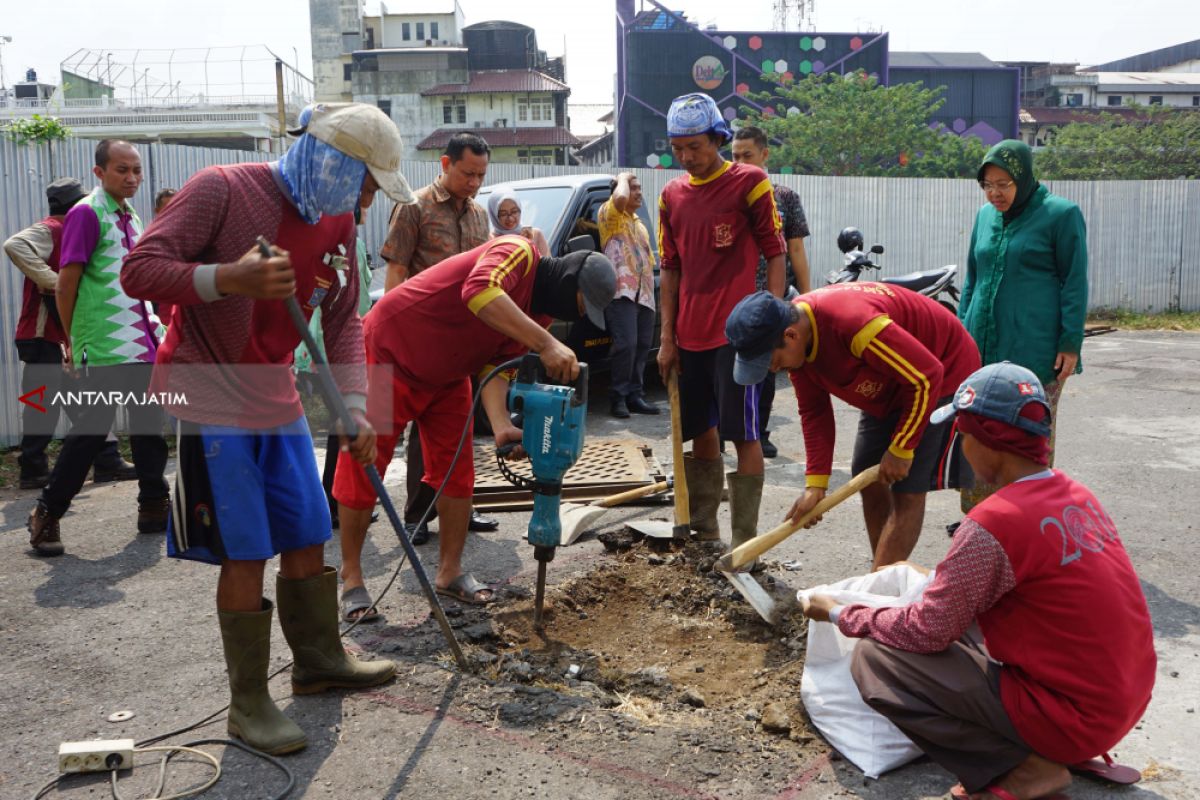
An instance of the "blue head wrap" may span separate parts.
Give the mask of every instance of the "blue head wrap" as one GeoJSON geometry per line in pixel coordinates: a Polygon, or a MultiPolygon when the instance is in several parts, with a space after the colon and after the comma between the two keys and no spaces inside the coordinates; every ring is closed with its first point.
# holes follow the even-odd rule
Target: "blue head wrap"
{"type": "Polygon", "coordinates": [[[693,93],[678,97],[673,100],[667,115],[667,125],[668,137],[684,137],[715,133],[721,136],[726,144],[732,140],[733,134],[723,117],[715,101],[707,94],[693,93]]]}
{"type": "Polygon", "coordinates": [[[304,133],[279,160],[280,173],[292,199],[302,218],[310,224],[315,224],[322,215],[338,215],[351,212],[356,207],[367,171],[365,164],[344,154],[332,146],[304,133]]]}

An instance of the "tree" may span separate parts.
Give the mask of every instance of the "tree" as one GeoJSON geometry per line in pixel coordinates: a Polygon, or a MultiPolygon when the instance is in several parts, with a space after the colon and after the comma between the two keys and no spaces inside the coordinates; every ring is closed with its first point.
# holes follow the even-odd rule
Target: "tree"
{"type": "Polygon", "coordinates": [[[66,126],[56,117],[34,114],[29,118],[19,118],[14,120],[0,130],[12,140],[18,144],[41,144],[66,139],[71,133],[70,129],[66,126]]]}
{"type": "Polygon", "coordinates": [[[772,149],[772,163],[789,166],[796,172],[820,175],[918,177],[974,177],[986,151],[979,138],[954,136],[940,126],[930,127],[932,116],[943,104],[944,86],[929,90],[918,84],[879,85],[877,80],[861,72],[844,75],[831,74],[775,83],[771,91],[754,94],[750,98],[765,107],[761,110],[746,108],[750,122],[761,127],[774,142],[772,149]]]}
{"type": "Polygon", "coordinates": [[[1039,177],[1045,179],[1078,180],[1200,179],[1200,112],[1154,106],[1135,106],[1137,113],[1126,117],[1104,112],[1093,121],[1071,123],[1058,130],[1049,143],[1037,155],[1036,164],[1039,177]]]}

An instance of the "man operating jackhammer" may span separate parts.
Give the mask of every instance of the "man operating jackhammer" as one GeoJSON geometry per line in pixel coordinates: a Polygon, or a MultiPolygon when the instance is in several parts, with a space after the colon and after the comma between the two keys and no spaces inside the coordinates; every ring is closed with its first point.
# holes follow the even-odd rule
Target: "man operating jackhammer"
{"type": "Polygon", "coordinates": [[[864,701],[900,728],[931,759],[961,779],[950,795],[958,800],[1058,798],[1071,780],[1069,769],[1114,747],[1139,722],[1150,700],[1156,669],[1153,626],[1139,580],[1110,515],[1086,487],[1047,465],[1052,409],[1034,372],[1003,361],[969,375],[949,403],[933,414],[938,424],[957,423],[965,454],[977,477],[999,488],[967,515],[917,603],[902,607],[839,606],[826,594],[804,599],[803,612],[813,620],[833,622],[845,636],[858,638],[850,671],[864,701]],[[977,622],[982,642],[971,633],[977,622]]]}
{"type": "MultiPolygon", "coordinates": [[[[603,330],[604,310],[615,294],[616,273],[609,259],[592,251],[542,258],[529,240],[517,235],[506,235],[435,265],[388,292],[365,319],[364,332],[370,376],[368,418],[379,432],[377,470],[384,475],[392,456],[395,440],[408,422],[417,421],[425,463],[424,481],[434,487],[445,485],[436,504],[441,527],[435,591],[469,604],[490,604],[495,594],[461,566],[474,488],[473,452],[468,443],[451,472],[451,462],[472,410],[471,375],[484,376],[497,366],[530,350],[537,352],[550,377],[563,382],[575,379],[580,371],[575,354],[545,329],[552,317],[571,322],[584,317],[603,330]]],[[[347,453],[340,454],[333,492],[338,502],[343,563],[358,566],[375,496],[364,471],[347,453]]],[[[481,401],[498,446],[521,442],[522,432],[512,424],[506,404],[509,379],[502,373],[483,387],[481,401]]]]}
{"type": "Polygon", "coordinates": [[[789,303],[762,291],[746,297],[736,306],[726,322],[726,335],[736,351],[733,379],[745,386],[759,384],[770,371],[789,370],[798,403],[806,450],[806,491],[793,505],[788,516],[797,521],[825,496],[831,474],[835,434],[832,395],[862,411],[851,466],[853,475],[879,463],[879,481],[862,490],[863,512],[876,568],[907,558],[920,538],[927,491],[970,485],[971,473],[954,442],[952,424],[928,424],[929,415],[981,361],[975,344],[955,315],[932,300],[911,291],[881,283],[861,282],[828,286],[803,295],[789,303]]]}
{"type": "Polygon", "coordinates": [[[358,688],[380,684],[395,675],[393,661],[360,661],[344,651],[339,633],[335,570],[324,563],[323,545],[331,536],[330,514],[291,368],[292,356],[300,338],[283,301],[296,295],[306,316],[321,308],[325,349],[360,432],[353,442],[342,436],[341,449],[346,456],[368,464],[375,458],[375,434],[364,416],[366,387],[361,323],[357,313],[359,281],[345,269],[355,253],[354,207],[369,207],[378,188],[400,203],[410,200],[409,188],[399,170],[403,143],[392,121],[372,105],[331,103],[304,110],[300,119],[306,130],[278,162],[209,167],[188,181],[125,263],[120,281],[131,296],[177,305],[154,372],[154,387],[185,399],[169,408],[180,421],[176,490],[167,540],[169,556],[221,565],[216,601],[231,691],[228,731],[267,754],[289,753],[307,745],[304,732],[275,706],[266,687],[273,603],[262,596],[265,561],[281,555],[275,593],[282,628],[293,655],[292,692],[306,695],[335,687],[358,688]],[[255,239],[261,235],[275,243],[269,258],[261,254],[255,239]]]}

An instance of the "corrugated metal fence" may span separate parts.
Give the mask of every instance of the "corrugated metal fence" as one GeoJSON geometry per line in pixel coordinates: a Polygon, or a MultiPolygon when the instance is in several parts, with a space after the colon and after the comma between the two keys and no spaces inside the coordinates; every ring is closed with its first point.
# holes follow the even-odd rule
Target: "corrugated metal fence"
{"type": "MultiPolygon", "coordinates": [[[[1079,204],[1088,225],[1090,307],[1149,311],[1169,309],[1200,310],[1200,185],[1200,181],[1049,182],[1049,189],[1079,204]]],[[[813,236],[806,243],[815,285],[842,263],[835,239],[841,228],[852,225],[863,230],[868,243],[884,244],[883,276],[957,263],[964,266],[974,213],[983,201],[978,188],[970,180],[853,178],[777,175],[772,178],[797,190],[803,202],[813,236]]],[[[73,139],[50,146],[22,147],[0,140],[0,240],[42,218],[45,212],[44,185],[61,176],[75,176],[89,186],[95,142],[73,139]]],[[[140,145],[147,180],[133,203],[144,220],[150,221],[153,196],[163,187],[179,187],[195,172],[208,165],[271,158],[265,154],[172,145],[140,145]]],[[[0,344],[0,444],[14,443],[1,432],[17,430],[20,365],[13,347],[0,344]]],[[[19,309],[23,276],[4,258],[0,267],[0,336],[11,336],[19,309]]],[[[489,169],[489,184],[563,173],[563,167],[494,164],[489,169]]],[[[385,237],[390,202],[381,194],[364,228],[369,251],[376,254],[385,237]]],[[[673,171],[638,169],[647,202],[652,202],[666,182],[680,173],[673,171]]],[[[441,169],[437,162],[405,162],[404,171],[414,188],[430,183],[441,169]]]]}

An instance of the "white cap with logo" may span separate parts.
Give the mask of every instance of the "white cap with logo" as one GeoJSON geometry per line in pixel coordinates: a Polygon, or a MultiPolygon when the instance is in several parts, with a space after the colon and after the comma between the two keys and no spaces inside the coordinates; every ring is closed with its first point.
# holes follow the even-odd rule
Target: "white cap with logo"
{"type": "Polygon", "coordinates": [[[411,188],[400,170],[403,148],[402,139],[394,122],[376,106],[360,103],[318,103],[310,107],[310,114],[302,115],[303,127],[289,130],[290,135],[298,136],[306,133],[332,146],[346,155],[364,163],[380,188],[397,203],[409,203],[413,201],[411,188]]]}

